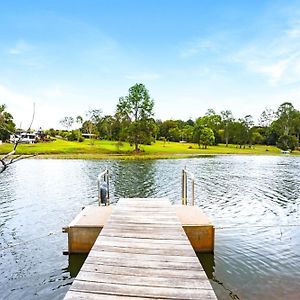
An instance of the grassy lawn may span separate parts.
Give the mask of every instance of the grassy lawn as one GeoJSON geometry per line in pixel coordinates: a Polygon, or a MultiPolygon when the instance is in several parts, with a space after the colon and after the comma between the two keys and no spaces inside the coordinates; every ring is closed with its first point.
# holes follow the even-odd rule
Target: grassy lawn
{"type": "MultiPolygon", "coordinates": [[[[28,155],[37,153],[40,158],[75,158],[98,159],[104,158],[133,159],[171,158],[178,157],[187,157],[191,155],[202,155],[233,154],[272,155],[282,155],[279,149],[273,146],[258,145],[253,148],[246,147],[245,149],[241,149],[235,145],[230,145],[226,147],[222,144],[215,146],[210,146],[206,149],[199,149],[198,145],[189,143],[164,142],[158,141],[151,145],[141,145],[142,152],[137,154],[133,153],[133,148],[129,144],[124,142],[118,146],[118,143],[114,141],[104,141],[96,140],[93,145],[87,138],[84,142],[72,142],[58,139],[52,142],[32,144],[20,144],[17,149],[17,154],[21,154],[28,155]]],[[[0,147],[0,154],[4,154],[12,150],[12,144],[2,144],[0,147]]],[[[300,151],[294,151],[292,155],[300,155],[300,151]]]]}

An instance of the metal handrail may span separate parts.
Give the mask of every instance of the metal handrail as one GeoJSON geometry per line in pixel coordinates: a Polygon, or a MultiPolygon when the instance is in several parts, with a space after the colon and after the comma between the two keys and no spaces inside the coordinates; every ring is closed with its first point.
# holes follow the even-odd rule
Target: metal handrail
{"type": "Polygon", "coordinates": [[[98,198],[99,206],[101,206],[101,190],[103,191],[104,187],[106,190],[106,198],[105,205],[109,205],[110,204],[109,201],[109,173],[108,169],[104,169],[106,170],[102,172],[98,175],[97,179],[98,189],[98,198]],[[105,187],[103,183],[107,184],[106,185],[105,187]],[[102,179],[103,177],[103,181],[102,179]]]}
{"type": "Polygon", "coordinates": [[[187,197],[187,177],[188,175],[191,177],[192,191],[191,193],[192,197],[192,201],[191,205],[194,206],[195,202],[195,178],[194,174],[193,174],[185,169],[183,169],[182,172],[182,205],[187,205],[188,200],[187,197]]]}

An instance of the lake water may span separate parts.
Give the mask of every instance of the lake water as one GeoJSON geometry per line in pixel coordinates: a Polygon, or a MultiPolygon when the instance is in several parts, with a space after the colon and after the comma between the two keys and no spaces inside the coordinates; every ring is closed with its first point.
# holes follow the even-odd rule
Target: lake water
{"type": "Polygon", "coordinates": [[[97,192],[96,177],[106,166],[111,172],[111,201],[116,203],[119,197],[167,197],[174,203],[180,204],[181,192],[181,168],[185,167],[196,175],[196,202],[211,218],[216,226],[215,249],[214,255],[206,255],[199,257],[206,268],[212,284],[219,299],[300,299],[300,157],[238,156],[215,156],[217,157],[173,160],[139,161],[96,161],[74,160],[23,160],[9,167],[0,177],[0,299],[63,299],[72,281],[68,266],[68,256],[63,256],[62,251],[67,248],[67,235],[60,232],[61,228],[69,224],[83,206],[97,204],[97,192]]]}

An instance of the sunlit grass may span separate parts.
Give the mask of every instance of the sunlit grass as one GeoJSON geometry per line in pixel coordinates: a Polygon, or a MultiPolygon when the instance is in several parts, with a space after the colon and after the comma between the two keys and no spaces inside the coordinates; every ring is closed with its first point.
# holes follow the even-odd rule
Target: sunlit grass
{"type": "MultiPolygon", "coordinates": [[[[228,145],[228,148],[223,144],[216,146],[210,146],[206,149],[199,148],[197,144],[189,143],[182,143],[157,141],[151,145],[141,145],[141,153],[135,153],[132,146],[125,142],[119,143],[115,141],[99,140],[91,141],[87,139],[83,142],[74,142],[59,139],[50,142],[31,144],[20,144],[17,149],[17,154],[29,155],[37,153],[42,158],[72,158],[95,159],[112,159],[116,158],[129,159],[145,159],[166,158],[185,157],[201,155],[235,154],[260,155],[281,155],[281,150],[273,146],[257,145],[251,148],[249,147],[241,148],[235,145],[228,145]]],[[[13,147],[11,144],[2,144],[0,147],[0,154],[4,154],[10,152],[13,147]]],[[[292,155],[300,155],[300,151],[294,151],[292,155]]]]}

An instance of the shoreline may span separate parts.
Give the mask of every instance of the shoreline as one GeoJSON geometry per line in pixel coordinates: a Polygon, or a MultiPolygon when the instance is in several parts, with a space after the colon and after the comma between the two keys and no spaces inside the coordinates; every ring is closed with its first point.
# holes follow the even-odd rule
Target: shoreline
{"type": "Polygon", "coordinates": [[[214,153],[192,154],[186,154],[182,153],[172,154],[166,155],[168,154],[159,154],[155,155],[151,154],[137,154],[139,155],[133,154],[130,155],[126,154],[95,154],[84,153],[80,154],[38,154],[30,159],[56,159],[67,160],[71,159],[94,160],[147,160],[170,159],[176,159],[199,158],[206,158],[218,156],[268,156],[296,157],[300,157],[300,154],[296,154],[290,153],[292,154],[270,153],[214,153]]]}

